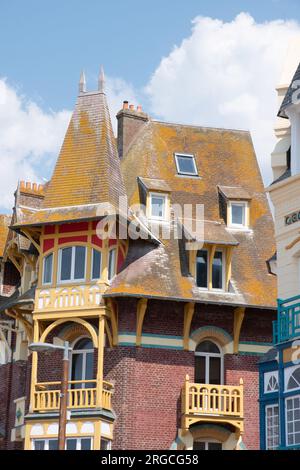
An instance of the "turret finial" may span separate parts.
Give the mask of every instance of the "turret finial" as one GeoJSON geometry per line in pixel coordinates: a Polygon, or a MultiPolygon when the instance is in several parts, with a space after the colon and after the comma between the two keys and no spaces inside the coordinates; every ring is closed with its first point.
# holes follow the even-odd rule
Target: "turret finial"
{"type": "Polygon", "coordinates": [[[105,93],[105,78],[103,66],[101,65],[99,74],[98,83],[98,89],[101,93],[105,93]]]}
{"type": "Polygon", "coordinates": [[[83,93],[86,92],[86,82],[85,75],[84,71],[82,71],[80,76],[79,87],[79,93],[83,93]]]}

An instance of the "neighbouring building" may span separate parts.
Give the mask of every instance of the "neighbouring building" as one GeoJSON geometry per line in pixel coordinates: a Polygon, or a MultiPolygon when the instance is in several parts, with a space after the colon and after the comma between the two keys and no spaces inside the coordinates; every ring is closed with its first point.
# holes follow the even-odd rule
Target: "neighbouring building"
{"type": "Polygon", "coordinates": [[[272,156],[272,162],[274,181],[268,189],[275,210],[275,231],[277,251],[270,260],[271,269],[277,274],[278,286],[278,309],[277,320],[274,324],[273,331],[273,340],[274,346],[260,361],[260,403],[261,449],[300,449],[300,290],[300,98],[300,69],[299,60],[300,40],[296,39],[291,45],[286,61],[278,91],[280,107],[275,129],[275,134],[278,140],[272,156]]]}
{"type": "Polygon", "coordinates": [[[15,195],[15,204],[6,240],[1,240],[3,262],[0,338],[7,353],[0,358],[0,411],[1,447],[7,449],[57,449],[62,356],[60,351],[30,352],[28,343],[45,342],[60,346],[67,340],[72,348],[68,390],[67,449],[259,449],[258,359],[272,346],[272,322],[276,317],[276,277],[271,273],[270,260],[275,251],[273,222],[249,132],[168,123],[154,120],[144,112],[125,101],[117,116],[119,136],[114,136],[101,73],[97,91],[86,92],[85,77],[81,76],[78,99],[51,180],[44,186],[20,182],[15,195]],[[200,221],[200,231],[193,231],[191,226],[200,221]],[[9,291],[13,279],[14,291],[9,291]]]}

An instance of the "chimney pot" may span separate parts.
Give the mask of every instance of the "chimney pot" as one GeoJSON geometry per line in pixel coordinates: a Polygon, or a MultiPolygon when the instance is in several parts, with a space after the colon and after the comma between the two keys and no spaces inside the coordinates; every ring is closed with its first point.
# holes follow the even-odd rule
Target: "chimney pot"
{"type": "Polygon", "coordinates": [[[142,112],[142,106],[140,105],[137,106],[137,111],[140,112],[142,112]]]}
{"type": "Polygon", "coordinates": [[[31,190],[31,183],[30,182],[26,182],[26,189],[31,190]]]}
{"type": "Polygon", "coordinates": [[[133,111],[134,111],[134,106],[132,103],[129,107],[130,110],[133,111]]]}
{"type": "Polygon", "coordinates": [[[126,109],[128,109],[128,101],[123,101],[123,107],[124,111],[126,109]]]}
{"type": "Polygon", "coordinates": [[[37,191],[37,187],[38,187],[37,183],[33,183],[33,191],[37,192],[35,191],[37,191]]]}
{"type": "Polygon", "coordinates": [[[25,181],[20,181],[20,188],[23,189],[25,188],[25,181]]]}

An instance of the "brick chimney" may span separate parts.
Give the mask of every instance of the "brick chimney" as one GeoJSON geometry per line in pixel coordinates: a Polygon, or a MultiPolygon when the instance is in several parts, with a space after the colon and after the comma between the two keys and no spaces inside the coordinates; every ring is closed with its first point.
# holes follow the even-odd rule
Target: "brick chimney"
{"type": "Polygon", "coordinates": [[[128,101],[123,101],[123,108],[119,111],[117,115],[118,125],[118,135],[117,140],[119,157],[121,160],[126,153],[130,144],[139,130],[149,119],[148,115],[142,111],[142,107],[138,106],[136,110],[133,104],[129,106],[128,101]]]}

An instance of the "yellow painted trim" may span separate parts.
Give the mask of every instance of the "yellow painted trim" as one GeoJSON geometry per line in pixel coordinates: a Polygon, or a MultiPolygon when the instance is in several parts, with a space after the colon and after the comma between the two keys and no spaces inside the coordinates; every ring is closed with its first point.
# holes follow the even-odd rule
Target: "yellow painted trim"
{"type": "Polygon", "coordinates": [[[148,299],[144,298],[142,298],[138,300],[137,305],[137,311],[136,315],[137,315],[136,336],[136,346],[140,346],[141,344],[142,330],[144,318],[147,309],[148,299]]]}
{"type": "Polygon", "coordinates": [[[229,284],[231,277],[231,264],[233,252],[233,247],[231,246],[232,247],[227,247],[225,255],[226,262],[225,271],[225,291],[227,292],[229,288],[229,284]]]}
{"type": "Polygon", "coordinates": [[[212,290],[212,268],[215,254],[216,250],[216,245],[210,245],[208,248],[209,267],[208,270],[208,289],[211,290],[212,290]]]}
{"type": "Polygon", "coordinates": [[[111,322],[112,334],[112,345],[117,347],[118,343],[118,307],[116,301],[112,299],[107,299],[107,304],[109,308],[110,312],[109,313],[109,317],[111,322]]]}
{"type": "Polygon", "coordinates": [[[105,317],[105,330],[109,344],[109,347],[112,348],[113,346],[112,334],[109,326],[107,317],[105,317]]]}
{"type": "Polygon", "coordinates": [[[104,316],[100,316],[99,318],[98,337],[98,350],[97,373],[97,381],[96,402],[96,406],[100,408],[101,408],[102,404],[102,399],[103,379],[103,375],[104,353],[104,338],[105,320],[104,316]]]}
{"type": "Polygon", "coordinates": [[[65,319],[60,319],[55,321],[48,326],[43,333],[40,339],[40,342],[45,342],[46,339],[49,333],[55,328],[60,325],[69,321],[71,321],[83,325],[88,331],[89,332],[93,342],[94,347],[97,348],[98,346],[98,340],[96,332],[92,325],[86,321],[80,318],[63,318],[65,319]]]}
{"type": "Polygon", "coordinates": [[[189,270],[191,274],[195,279],[196,277],[196,264],[197,250],[190,250],[189,253],[189,270]]]}
{"type": "Polygon", "coordinates": [[[190,331],[191,325],[195,310],[195,303],[186,303],[184,307],[184,318],[183,339],[183,344],[184,350],[189,350],[189,341],[190,331]]]}
{"type": "Polygon", "coordinates": [[[243,307],[239,307],[235,309],[234,310],[234,343],[233,354],[237,354],[239,350],[239,345],[240,333],[245,313],[245,308],[243,307]]]}
{"type": "MultiPolygon", "coordinates": [[[[34,402],[34,397],[35,389],[37,381],[37,373],[38,357],[38,353],[36,352],[32,352],[32,358],[31,377],[30,398],[30,412],[34,411],[33,410],[34,402]]],[[[37,320],[34,321],[34,326],[33,341],[35,342],[39,342],[39,324],[37,320]]]]}

